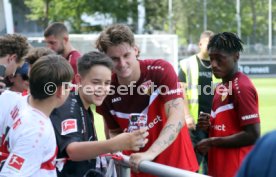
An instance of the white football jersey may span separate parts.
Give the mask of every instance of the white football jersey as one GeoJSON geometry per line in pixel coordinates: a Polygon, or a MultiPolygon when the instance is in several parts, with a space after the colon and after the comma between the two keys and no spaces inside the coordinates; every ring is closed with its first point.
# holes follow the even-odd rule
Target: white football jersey
{"type": "Polygon", "coordinates": [[[0,177],[55,177],[57,176],[55,167],[55,163],[57,151],[56,141],[54,131],[50,119],[46,116],[40,111],[30,106],[27,102],[27,96],[23,102],[20,106],[19,111],[14,118],[8,134],[7,136],[9,153],[8,157],[4,163],[0,173],[0,177]]]}

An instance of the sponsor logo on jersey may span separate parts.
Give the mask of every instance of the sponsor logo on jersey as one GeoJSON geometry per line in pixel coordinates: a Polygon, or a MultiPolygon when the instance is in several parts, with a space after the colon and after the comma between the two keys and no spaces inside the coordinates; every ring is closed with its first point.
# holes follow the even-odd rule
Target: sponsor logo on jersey
{"type": "Polygon", "coordinates": [[[8,163],[8,167],[17,171],[21,171],[20,170],[22,167],[24,163],[25,159],[19,156],[20,155],[13,154],[11,158],[8,163]]]}
{"type": "Polygon", "coordinates": [[[156,66],[148,65],[147,68],[147,70],[159,70],[164,71],[164,68],[161,66],[156,66]]]}
{"type": "Polygon", "coordinates": [[[242,116],[242,120],[246,120],[256,118],[260,117],[259,116],[258,114],[250,114],[252,115],[248,115],[242,116]]]}
{"type": "Polygon", "coordinates": [[[63,121],[62,120],[61,126],[62,128],[61,135],[65,135],[70,133],[77,132],[77,120],[75,119],[67,119],[63,121]]]}
{"type": "Polygon", "coordinates": [[[225,130],[226,126],[223,124],[219,125],[214,125],[211,127],[218,131],[227,131],[225,130]]]}
{"type": "Polygon", "coordinates": [[[221,100],[222,102],[226,99],[228,94],[228,90],[226,88],[221,94],[221,100]]]}
{"type": "Polygon", "coordinates": [[[112,103],[120,102],[122,99],[121,97],[115,97],[117,98],[112,98],[112,103]]]}
{"type": "Polygon", "coordinates": [[[179,89],[169,90],[167,93],[167,95],[170,95],[182,93],[182,89],[181,88],[177,88],[179,89]]]}
{"type": "Polygon", "coordinates": [[[158,122],[162,122],[162,120],[160,116],[158,114],[155,119],[152,120],[154,121],[149,122],[148,125],[148,129],[150,129],[154,127],[158,122]]]}

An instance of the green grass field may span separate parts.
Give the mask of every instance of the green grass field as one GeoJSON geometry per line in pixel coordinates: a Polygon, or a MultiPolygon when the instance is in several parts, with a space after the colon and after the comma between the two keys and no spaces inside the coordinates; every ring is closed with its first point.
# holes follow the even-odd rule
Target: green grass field
{"type": "MultiPolygon", "coordinates": [[[[252,80],[254,84],[257,89],[259,96],[259,109],[261,117],[261,131],[262,135],[263,135],[268,132],[276,129],[276,121],[273,119],[276,119],[276,114],[274,116],[274,110],[276,112],[276,78],[254,78],[252,80]]],[[[95,120],[95,124],[97,131],[99,140],[103,140],[104,139],[103,121],[101,116],[97,114],[93,111],[95,114],[94,113],[95,120]]],[[[94,105],[93,107],[92,105],[93,109],[94,110],[94,105]]]]}
{"type": "Polygon", "coordinates": [[[275,122],[276,115],[273,114],[274,110],[276,114],[276,78],[254,78],[252,80],[256,87],[259,95],[259,108],[261,119],[261,131],[262,135],[272,130],[276,130],[276,120],[275,122]]]}

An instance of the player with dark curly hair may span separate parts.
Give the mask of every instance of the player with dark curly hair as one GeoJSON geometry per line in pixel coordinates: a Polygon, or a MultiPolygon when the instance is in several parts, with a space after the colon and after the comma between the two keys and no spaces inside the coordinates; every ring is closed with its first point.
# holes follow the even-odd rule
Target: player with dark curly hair
{"type": "Polygon", "coordinates": [[[238,71],[238,61],[240,56],[240,52],[243,51],[242,41],[238,36],[230,32],[224,32],[214,35],[210,40],[208,46],[208,51],[210,58],[212,69],[215,76],[222,79],[222,83],[216,87],[212,106],[211,115],[206,113],[201,113],[198,122],[200,128],[209,131],[209,138],[203,140],[198,143],[196,149],[203,154],[208,153],[208,175],[216,177],[233,177],[237,171],[242,161],[246,155],[251,149],[260,135],[260,120],[258,106],[258,95],[254,86],[248,77],[242,73],[238,71]]]}

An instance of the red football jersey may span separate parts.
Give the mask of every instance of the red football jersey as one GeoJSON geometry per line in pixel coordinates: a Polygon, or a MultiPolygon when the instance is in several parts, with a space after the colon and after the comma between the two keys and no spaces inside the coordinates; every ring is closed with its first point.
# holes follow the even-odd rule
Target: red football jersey
{"type": "MultiPolygon", "coordinates": [[[[70,52],[66,59],[68,60],[73,69],[74,73],[74,77],[72,81],[73,84],[77,83],[75,81],[75,75],[78,73],[77,68],[77,61],[81,56],[81,55],[78,51],[74,50],[70,52]]],[[[73,90],[75,90],[74,88],[73,90]]]]}
{"type": "MultiPolygon", "coordinates": [[[[167,120],[164,105],[167,101],[178,98],[183,97],[182,91],[179,85],[177,76],[172,66],[167,62],[163,60],[141,60],[140,63],[141,75],[139,80],[131,86],[128,86],[128,93],[122,88],[123,86],[119,84],[115,75],[113,75],[111,91],[115,94],[110,94],[105,100],[102,106],[97,108],[98,112],[103,115],[108,127],[112,129],[120,128],[124,129],[128,128],[129,119],[130,113],[139,113],[146,114],[148,118],[147,123],[149,130],[149,135],[148,137],[149,141],[145,147],[141,149],[141,152],[146,151],[158,137],[167,120]],[[119,94],[120,90],[124,91],[119,94]]],[[[170,146],[154,159],[155,162],[174,167],[191,171],[198,171],[198,165],[188,131],[187,126],[184,126],[177,138],[170,146]]],[[[147,176],[145,173],[142,176],[147,176]]],[[[141,176],[140,172],[138,176],[141,176]]]]}
{"type": "MultiPolygon", "coordinates": [[[[241,131],[243,126],[250,124],[260,123],[259,113],[258,108],[258,98],[257,91],[248,77],[241,72],[236,73],[231,81],[227,83],[218,85],[216,88],[214,97],[213,102],[211,114],[211,128],[209,134],[210,137],[220,137],[229,136],[237,133],[241,131]]],[[[233,177],[237,171],[241,164],[246,154],[251,150],[252,146],[244,146],[246,147],[234,148],[226,148],[212,147],[209,152],[208,165],[208,171],[209,175],[216,177],[233,177]]]]}

